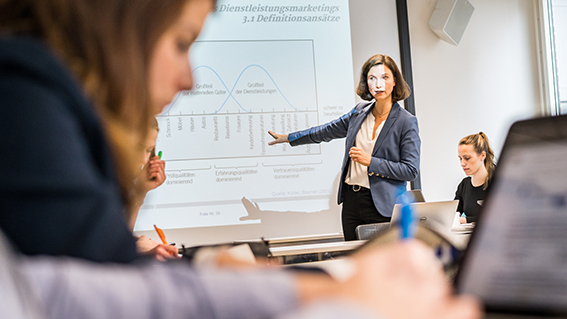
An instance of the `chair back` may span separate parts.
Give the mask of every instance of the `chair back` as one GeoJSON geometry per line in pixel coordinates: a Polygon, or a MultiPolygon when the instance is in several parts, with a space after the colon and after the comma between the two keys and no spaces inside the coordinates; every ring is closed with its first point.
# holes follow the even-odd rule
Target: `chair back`
{"type": "Polygon", "coordinates": [[[362,240],[367,240],[386,230],[390,228],[390,223],[388,222],[384,222],[386,223],[380,223],[366,224],[357,226],[355,230],[357,238],[357,239],[362,240]]]}

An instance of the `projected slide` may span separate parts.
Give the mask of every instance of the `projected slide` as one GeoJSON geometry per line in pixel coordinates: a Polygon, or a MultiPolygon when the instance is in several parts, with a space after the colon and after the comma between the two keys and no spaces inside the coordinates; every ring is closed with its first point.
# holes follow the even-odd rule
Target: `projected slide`
{"type": "Polygon", "coordinates": [[[293,147],[287,144],[267,145],[272,138],[267,132],[288,133],[328,122],[349,111],[354,105],[348,5],[347,0],[314,1],[307,3],[297,0],[259,2],[253,5],[242,0],[219,1],[215,13],[209,17],[199,38],[189,52],[194,82],[194,90],[179,92],[158,117],[159,131],[156,150],[161,151],[166,162],[166,183],[148,194],[137,219],[135,230],[139,232],[152,230],[154,223],[164,229],[189,229],[185,234],[191,234],[191,244],[195,244],[267,237],[281,237],[340,231],[340,218],[336,198],[344,141],[293,147]],[[213,240],[203,230],[215,228],[213,240]]]}
{"type": "Polygon", "coordinates": [[[198,41],[192,49],[191,54],[197,58],[193,72],[195,80],[195,90],[180,92],[173,102],[159,118],[160,126],[167,130],[166,138],[160,139],[160,147],[168,149],[168,161],[268,156],[279,155],[320,154],[320,149],[318,145],[299,148],[288,148],[268,147],[266,131],[289,132],[307,128],[319,123],[316,93],[313,41],[198,41]],[[199,148],[204,142],[215,147],[199,148]],[[240,56],[239,60],[234,60],[233,56],[240,56]]]}

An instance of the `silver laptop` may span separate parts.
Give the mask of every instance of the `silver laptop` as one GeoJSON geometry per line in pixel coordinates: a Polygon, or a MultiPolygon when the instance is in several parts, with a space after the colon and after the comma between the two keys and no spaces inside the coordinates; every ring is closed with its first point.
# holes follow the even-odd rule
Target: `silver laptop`
{"type": "MultiPolygon", "coordinates": [[[[451,201],[425,202],[411,204],[415,212],[420,223],[443,234],[448,234],[451,230],[455,216],[458,203],[458,200],[453,200],[451,201]]],[[[393,227],[397,224],[401,216],[401,204],[395,204],[393,211],[390,225],[393,227]]]]}
{"type": "Polygon", "coordinates": [[[548,317],[567,318],[567,116],[561,116],[517,122],[510,128],[494,178],[480,212],[476,226],[456,277],[456,292],[477,295],[484,302],[489,318],[535,318],[548,317]]]}

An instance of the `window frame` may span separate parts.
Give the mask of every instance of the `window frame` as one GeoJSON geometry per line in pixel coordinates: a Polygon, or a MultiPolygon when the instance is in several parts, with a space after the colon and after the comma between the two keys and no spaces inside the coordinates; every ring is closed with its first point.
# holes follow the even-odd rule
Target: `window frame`
{"type": "Polygon", "coordinates": [[[537,57],[540,71],[539,74],[541,98],[541,111],[543,115],[561,115],[561,110],[559,92],[559,87],[557,73],[555,42],[555,38],[553,30],[553,14],[551,0],[536,0],[534,5],[536,16],[536,36],[538,48],[537,53],[537,57]]]}

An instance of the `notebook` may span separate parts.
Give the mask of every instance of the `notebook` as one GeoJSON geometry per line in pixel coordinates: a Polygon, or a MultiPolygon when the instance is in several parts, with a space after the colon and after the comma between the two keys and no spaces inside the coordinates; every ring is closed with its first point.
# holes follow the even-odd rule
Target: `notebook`
{"type": "MultiPolygon", "coordinates": [[[[448,234],[451,230],[455,216],[458,200],[453,200],[449,201],[427,202],[413,203],[413,208],[420,223],[443,234],[448,234]]],[[[390,226],[394,227],[401,217],[401,204],[396,204],[393,209],[390,226]]]]}
{"type": "Polygon", "coordinates": [[[524,318],[545,317],[567,318],[567,115],[518,122],[512,125],[508,133],[492,184],[480,211],[476,226],[458,271],[455,284],[457,292],[475,295],[485,302],[488,318],[524,318]]]}

